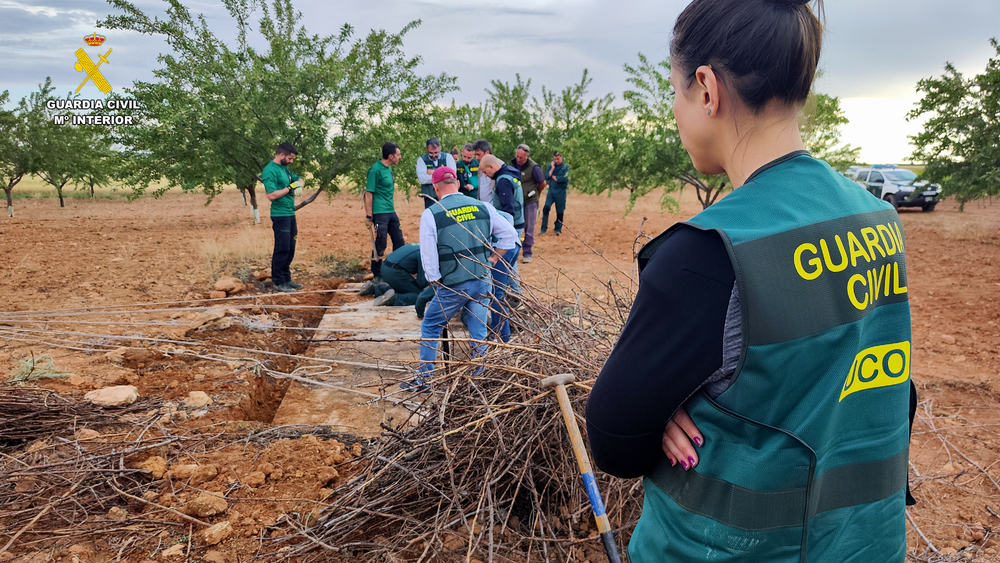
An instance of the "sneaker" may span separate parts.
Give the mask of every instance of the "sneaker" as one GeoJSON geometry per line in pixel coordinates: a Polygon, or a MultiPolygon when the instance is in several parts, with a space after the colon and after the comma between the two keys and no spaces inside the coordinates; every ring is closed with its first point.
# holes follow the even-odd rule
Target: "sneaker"
{"type": "Polygon", "coordinates": [[[379,296],[374,299],[374,306],[384,306],[391,305],[394,301],[395,293],[394,289],[390,288],[387,292],[380,296],[379,296]]]}
{"type": "Polygon", "coordinates": [[[287,285],[295,289],[295,290],[299,290],[305,287],[301,284],[297,283],[293,281],[289,281],[286,285],[287,285]]]}
{"type": "Polygon", "coordinates": [[[526,256],[521,259],[521,262],[526,264],[531,262],[532,261],[532,257],[530,256],[526,256]]]}
{"type": "Polygon", "coordinates": [[[400,388],[405,391],[409,391],[421,393],[430,393],[430,386],[427,381],[419,377],[409,382],[400,382],[400,388]]]}
{"type": "Polygon", "coordinates": [[[373,294],[374,292],[374,286],[375,284],[371,281],[365,281],[362,285],[358,294],[362,296],[373,294]]]}
{"type": "Polygon", "coordinates": [[[297,291],[295,288],[288,284],[284,284],[275,286],[275,292],[293,293],[297,291]]]}

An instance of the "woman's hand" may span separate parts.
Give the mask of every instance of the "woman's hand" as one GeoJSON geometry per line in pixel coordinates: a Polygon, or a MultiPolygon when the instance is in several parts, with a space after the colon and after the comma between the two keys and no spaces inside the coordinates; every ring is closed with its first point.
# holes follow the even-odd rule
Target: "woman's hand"
{"type": "Polygon", "coordinates": [[[673,466],[679,462],[686,471],[698,464],[698,455],[692,442],[699,447],[705,443],[703,437],[684,408],[680,407],[667,424],[664,430],[661,441],[662,448],[673,466]]]}

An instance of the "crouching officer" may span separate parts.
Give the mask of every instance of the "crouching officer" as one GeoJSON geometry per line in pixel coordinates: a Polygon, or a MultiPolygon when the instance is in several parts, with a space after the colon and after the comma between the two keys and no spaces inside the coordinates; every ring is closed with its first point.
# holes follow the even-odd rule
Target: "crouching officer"
{"type": "Polygon", "coordinates": [[[427,303],[433,295],[433,291],[430,287],[424,275],[418,244],[410,243],[392,252],[383,262],[381,272],[382,283],[377,285],[368,280],[361,288],[360,295],[375,294],[375,306],[406,306],[415,305],[418,317],[422,318],[427,303]]]}
{"type": "Polygon", "coordinates": [[[486,326],[490,268],[506,251],[516,247],[519,237],[514,229],[492,206],[458,193],[460,184],[455,170],[449,167],[441,167],[434,171],[431,181],[438,200],[422,213],[420,225],[420,254],[426,280],[434,287],[434,295],[427,307],[421,327],[420,368],[419,375],[414,381],[401,383],[402,389],[429,390],[427,383],[434,366],[440,335],[451,318],[464,308],[470,336],[475,341],[472,345],[473,356],[485,355],[486,326]],[[495,237],[497,242],[490,244],[491,237],[495,237]]]}

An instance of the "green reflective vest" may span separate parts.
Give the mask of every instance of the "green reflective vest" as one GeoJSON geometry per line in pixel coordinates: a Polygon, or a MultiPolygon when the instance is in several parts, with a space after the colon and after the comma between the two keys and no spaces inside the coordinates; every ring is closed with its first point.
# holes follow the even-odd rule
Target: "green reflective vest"
{"type": "Polygon", "coordinates": [[[510,180],[514,186],[513,192],[514,198],[514,203],[513,226],[517,229],[523,229],[524,225],[524,218],[523,207],[524,209],[523,191],[521,181],[510,173],[501,173],[494,181],[494,189],[492,197],[493,206],[498,210],[502,210],[501,206],[501,202],[496,188],[500,180],[506,178],[510,180]]]}
{"type": "Polygon", "coordinates": [[[467,193],[463,191],[463,194],[478,200],[479,190],[479,178],[478,174],[479,166],[479,161],[474,159],[468,164],[461,160],[456,161],[457,172],[460,183],[463,187],[466,185],[472,185],[472,190],[467,193]]]}
{"type": "MultiPolygon", "coordinates": [[[[436,161],[431,159],[428,153],[421,156],[421,159],[427,167],[427,174],[432,175],[435,170],[440,167],[446,166],[447,160],[446,154],[442,151],[439,155],[436,161]]],[[[426,184],[422,184],[421,189],[422,193],[436,199],[436,195],[433,188],[433,184],[430,183],[426,184]]]]}
{"type": "Polygon", "coordinates": [[[487,244],[490,239],[491,227],[490,214],[484,203],[458,193],[442,199],[438,204],[431,207],[437,230],[437,238],[441,283],[446,286],[450,286],[475,279],[482,279],[488,276],[489,270],[488,258],[492,252],[487,244]]]}
{"type": "Polygon", "coordinates": [[[726,245],[734,268],[741,312],[742,350],[731,385],[714,399],[702,391],[685,405],[706,440],[696,469],[685,471],[662,460],[644,480],[644,508],[629,547],[632,562],[693,561],[841,562],[846,560],[902,563],[906,549],[904,503],[908,462],[911,341],[903,236],[899,217],[892,208],[802,151],[793,153],[752,176],[748,182],[683,225],[673,227],[642,250],[643,261],[678,227],[718,231],[726,245]]]}

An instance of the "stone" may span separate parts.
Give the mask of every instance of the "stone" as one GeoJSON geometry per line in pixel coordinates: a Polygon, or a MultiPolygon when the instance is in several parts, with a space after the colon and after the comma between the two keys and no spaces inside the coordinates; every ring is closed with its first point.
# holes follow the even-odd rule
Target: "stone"
{"type": "Polygon", "coordinates": [[[955,548],[951,547],[947,547],[943,548],[939,551],[940,555],[946,556],[950,555],[954,555],[958,552],[955,548]]]}
{"type": "Polygon", "coordinates": [[[102,436],[99,432],[92,429],[87,428],[80,430],[77,434],[77,441],[91,441],[102,436]]]}
{"type": "Polygon", "coordinates": [[[145,471],[149,471],[154,480],[162,479],[167,472],[168,467],[165,459],[161,456],[152,456],[139,464],[138,469],[145,471]]]}
{"type": "Polygon", "coordinates": [[[264,269],[259,271],[255,273],[255,278],[260,281],[263,281],[271,278],[271,271],[268,267],[268,269],[264,269]]]}
{"type": "Polygon", "coordinates": [[[225,513],[228,509],[228,503],[224,498],[208,493],[202,493],[184,505],[179,511],[190,516],[201,517],[207,517],[225,513]]]}
{"type": "Polygon", "coordinates": [[[208,323],[198,328],[198,331],[203,332],[225,330],[231,328],[233,324],[231,317],[225,317],[208,323]]]}
{"type": "Polygon", "coordinates": [[[956,339],[954,336],[946,334],[942,334],[940,338],[940,339],[943,343],[950,344],[954,344],[956,343],[956,339]]]}
{"type": "Polygon", "coordinates": [[[164,550],[160,553],[161,557],[168,559],[179,558],[183,558],[185,554],[185,550],[186,544],[178,543],[164,550]]]}
{"type": "Polygon", "coordinates": [[[191,391],[183,401],[185,405],[190,408],[198,408],[207,406],[213,404],[213,400],[203,391],[191,391]]]}
{"type": "Polygon", "coordinates": [[[225,308],[221,307],[215,307],[196,314],[192,319],[190,325],[191,328],[197,328],[208,323],[225,317],[225,308]]]}
{"type": "Polygon", "coordinates": [[[89,392],[83,398],[96,405],[103,406],[120,406],[129,405],[135,402],[139,396],[137,388],[131,385],[123,385],[117,386],[107,387],[89,392]]]}
{"type": "Polygon", "coordinates": [[[204,299],[204,295],[194,292],[188,292],[185,296],[184,300],[189,301],[200,300],[204,299]]]}
{"type": "Polygon", "coordinates": [[[243,484],[252,487],[256,488],[264,485],[266,480],[266,476],[263,472],[259,471],[254,471],[245,476],[242,481],[243,484]]]}
{"type": "Polygon", "coordinates": [[[72,374],[66,381],[67,383],[76,387],[79,387],[86,384],[88,382],[84,378],[76,374],[72,374]]]}
{"type": "Polygon", "coordinates": [[[269,476],[275,471],[275,467],[271,463],[267,462],[263,462],[257,465],[257,470],[263,473],[267,476],[269,476]]]}
{"type": "Polygon", "coordinates": [[[957,355],[952,358],[953,363],[962,363],[966,361],[966,356],[962,355],[957,355]]]}
{"type": "Polygon", "coordinates": [[[120,347],[105,354],[105,357],[113,364],[121,366],[125,360],[125,355],[129,348],[125,347],[120,347]]]}
{"type": "Polygon", "coordinates": [[[186,481],[191,486],[196,486],[213,479],[218,475],[218,468],[214,465],[205,465],[186,464],[173,466],[167,475],[174,480],[186,481]]]}
{"type": "Polygon", "coordinates": [[[369,281],[374,279],[374,274],[370,273],[367,274],[363,276],[363,281],[369,281]]]}
{"type": "Polygon", "coordinates": [[[93,546],[86,544],[75,544],[70,546],[67,551],[72,555],[80,556],[81,555],[92,555],[94,552],[93,546]]]}
{"type": "Polygon", "coordinates": [[[128,519],[129,515],[128,511],[119,507],[112,507],[107,514],[108,518],[115,521],[124,521],[128,519]]]}
{"type": "Polygon", "coordinates": [[[335,481],[339,476],[339,472],[334,468],[329,467],[318,470],[317,476],[321,487],[326,487],[335,481]]]}
{"type": "Polygon", "coordinates": [[[209,294],[209,299],[222,299],[227,297],[227,296],[226,292],[222,291],[211,291],[209,294]]]}
{"type": "Polygon", "coordinates": [[[201,533],[202,542],[206,545],[215,545],[228,538],[233,532],[233,527],[229,521],[224,521],[210,527],[202,532],[201,533]]]}
{"type": "Polygon", "coordinates": [[[214,287],[215,291],[223,291],[229,294],[233,294],[242,291],[245,287],[241,281],[234,277],[224,277],[217,281],[214,287]]]}
{"type": "Polygon", "coordinates": [[[228,563],[224,553],[219,551],[213,550],[208,552],[203,555],[202,560],[206,563],[228,563]]]}

